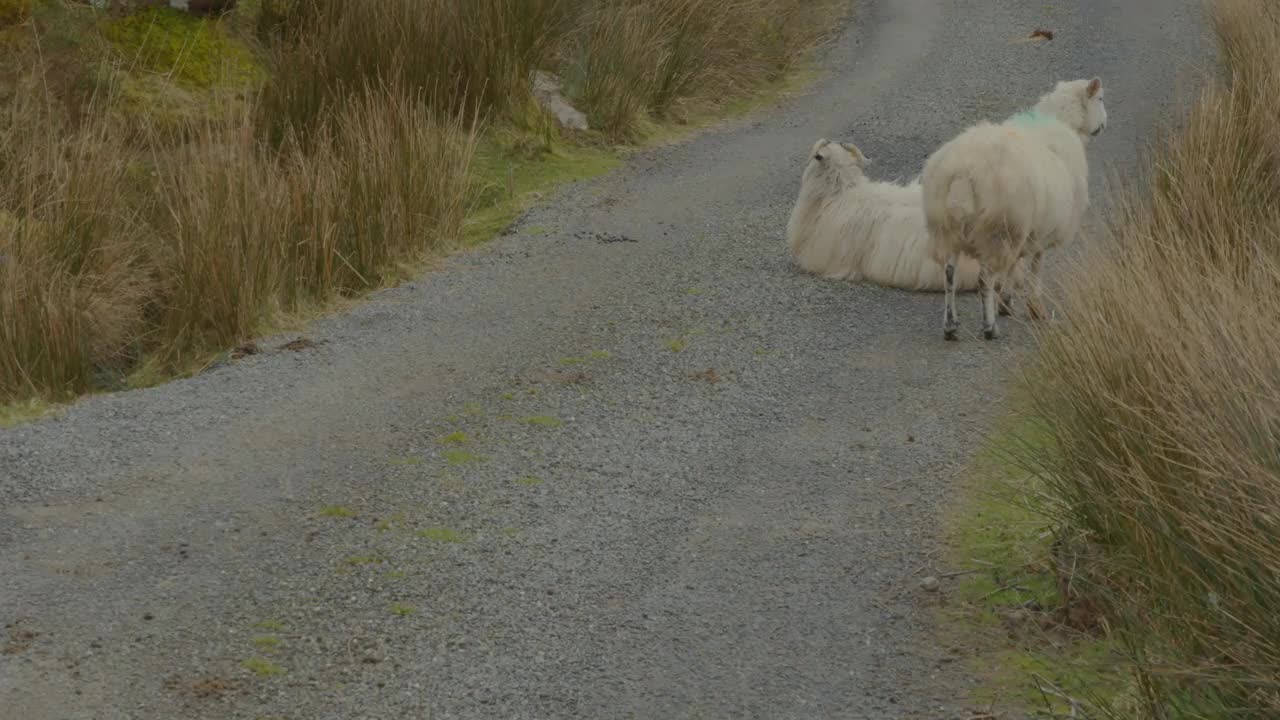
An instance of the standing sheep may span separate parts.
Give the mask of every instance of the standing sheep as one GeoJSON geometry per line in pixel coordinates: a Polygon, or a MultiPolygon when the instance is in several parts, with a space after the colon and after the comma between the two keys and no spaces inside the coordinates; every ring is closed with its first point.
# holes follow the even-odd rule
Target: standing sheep
{"type": "Polygon", "coordinates": [[[955,309],[956,262],[961,255],[977,258],[985,285],[982,297],[984,338],[997,338],[995,289],[1024,257],[1029,288],[1028,313],[1034,320],[1044,317],[1040,271],[1044,253],[1074,240],[1080,230],[1089,201],[1085,144],[1104,129],[1107,120],[1101,80],[1061,81],[1029,111],[1020,113],[997,125],[982,121],[940,147],[926,162],[923,174],[924,210],[933,256],[945,266],[944,338],[955,341],[959,325],[955,309]]]}
{"type": "MultiPolygon", "coordinates": [[[[928,235],[922,211],[922,193],[919,181],[904,185],[869,180],[862,169],[868,160],[855,145],[821,139],[814,145],[803,176],[799,196],[791,215],[787,232],[788,248],[802,269],[829,279],[865,280],[885,286],[911,290],[943,290],[943,265],[930,256],[928,235]]],[[[978,264],[967,257],[959,270],[957,284],[966,290],[975,287],[978,277],[978,264]]]]}

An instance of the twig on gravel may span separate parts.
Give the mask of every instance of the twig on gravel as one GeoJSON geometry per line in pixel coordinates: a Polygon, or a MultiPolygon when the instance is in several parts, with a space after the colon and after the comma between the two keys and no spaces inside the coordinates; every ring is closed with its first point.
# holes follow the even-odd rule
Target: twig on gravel
{"type": "Polygon", "coordinates": [[[1030,591],[1026,588],[1013,583],[1009,583],[998,588],[986,594],[979,600],[985,600],[993,596],[1002,592],[1011,590],[1021,592],[1028,592],[1030,591]]]}
{"type": "Polygon", "coordinates": [[[952,571],[954,572],[943,573],[938,576],[939,578],[946,579],[972,574],[980,573],[986,571],[983,569],[967,569],[969,570],[952,571]]]}

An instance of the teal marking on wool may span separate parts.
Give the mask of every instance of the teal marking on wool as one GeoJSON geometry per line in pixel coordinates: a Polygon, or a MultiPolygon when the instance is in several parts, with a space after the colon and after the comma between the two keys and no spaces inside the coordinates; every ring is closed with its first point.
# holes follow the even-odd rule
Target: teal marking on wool
{"type": "Polygon", "coordinates": [[[1034,110],[1028,110],[1017,114],[1013,116],[1012,121],[1024,125],[1033,125],[1044,124],[1056,119],[1051,116],[1044,114],[1034,110]]]}

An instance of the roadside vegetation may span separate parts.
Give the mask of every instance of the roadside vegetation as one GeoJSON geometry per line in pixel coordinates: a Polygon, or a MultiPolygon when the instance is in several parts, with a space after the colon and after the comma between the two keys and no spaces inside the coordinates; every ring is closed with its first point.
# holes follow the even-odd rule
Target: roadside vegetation
{"type": "Polygon", "coordinates": [[[789,77],[848,5],[848,0],[247,0],[219,18],[200,18],[135,0],[112,0],[104,10],[76,0],[0,0],[0,406],[29,408],[90,392],[147,384],[193,370],[283,319],[304,315],[423,270],[423,261],[498,233],[535,193],[563,180],[607,171],[620,151],[752,97],[789,77]],[[588,131],[564,130],[534,99],[533,72],[552,72],[592,126],[588,131]]]}
{"type": "Polygon", "coordinates": [[[1280,301],[1280,8],[1265,0],[1215,0],[1210,9],[1225,72],[1205,85],[1184,120],[1163,132],[1153,145],[1144,178],[1124,191],[1104,242],[1069,278],[1062,320],[1040,331],[1038,352],[1023,382],[1031,407],[1000,440],[1003,472],[1013,473],[1015,502],[983,496],[973,507],[996,515],[993,522],[958,521],[961,557],[994,547],[971,582],[988,586],[967,597],[971,613],[1008,617],[1032,607],[1044,631],[1033,644],[1010,649],[1022,663],[1038,663],[1035,682],[1047,689],[1041,706],[1061,717],[1152,718],[1280,718],[1280,315],[1275,309],[1280,301]],[[1054,682],[1043,661],[1054,672],[1081,665],[1081,673],[1054,682]]]}

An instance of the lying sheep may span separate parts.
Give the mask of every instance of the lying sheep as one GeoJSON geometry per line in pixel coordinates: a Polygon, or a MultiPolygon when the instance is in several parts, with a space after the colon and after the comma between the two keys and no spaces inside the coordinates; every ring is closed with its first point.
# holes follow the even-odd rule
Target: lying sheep
{"type": "MultiPolygon", "coordinates": [[[[787,230],[788,248],[803,270],[831,279],[865,280],[885,286],[911,290],[943,290],[943,265],[931,256],[922,207],[922,190],[918,181],[907,185],[871,181],[864,173],[866,158],[856,146],[821,139],[813,146],[787,230]]],[[[956,272],[956,284],[967,290],[977,286],[978,263],[966,258],[956,272]]]]}
{"type": "Polygon", "coordinates": [[[1017,114],[998,125],[982,121],[940,147],[926,162],[922,177],[924,211],[933,257],[945,266],[944,338],[955,341],[959,325],[955,309],[955,288],[959,282],[957,264],[962,256],[977,258],[986,287],[982,295],[984,338],[997,338],[995,287],[1026,258],[1023,272],[1029,288],[1028,313],[1034,320],[1044,316],[1040,275],[1044,253],[1074,240],[1080,230],[1089,201],[1085,144],[1104,129],[1107,118],[1100,79],[1059,82],[1052,91],[1043,95],[1032,110],[1017,114]]]}

